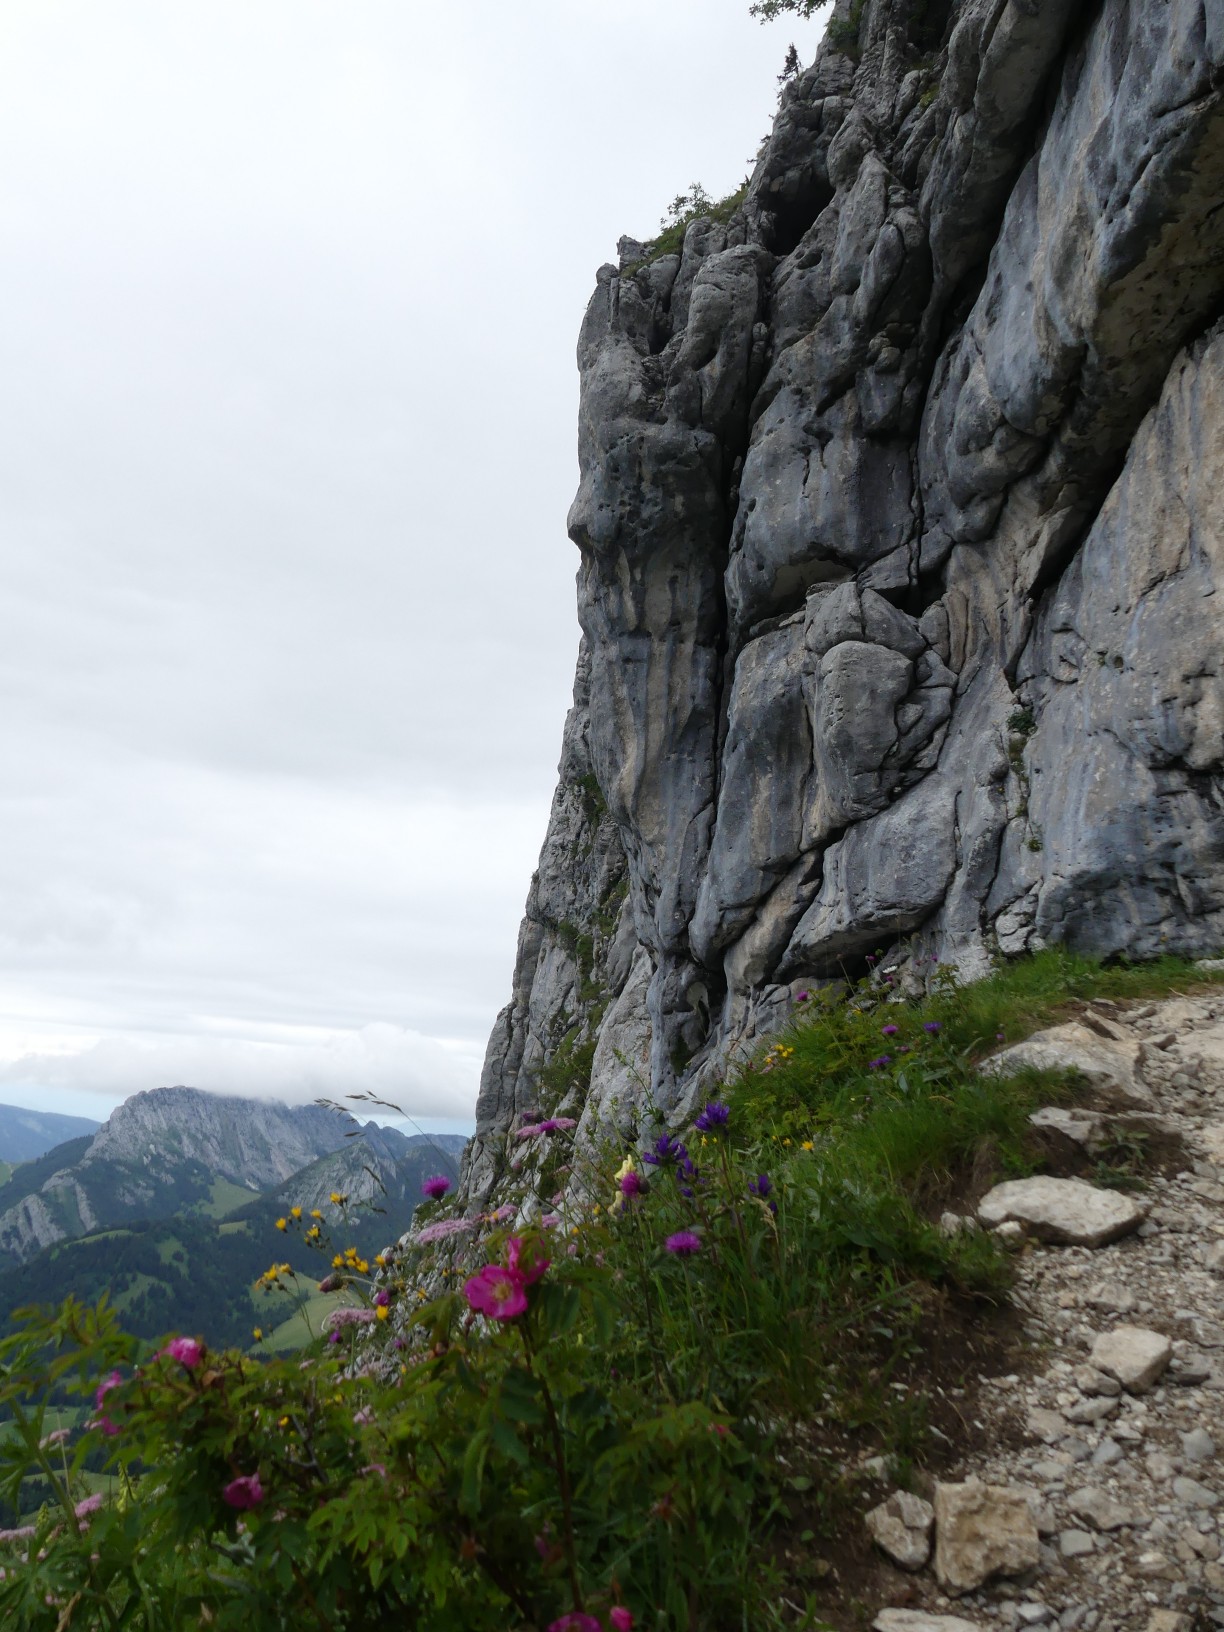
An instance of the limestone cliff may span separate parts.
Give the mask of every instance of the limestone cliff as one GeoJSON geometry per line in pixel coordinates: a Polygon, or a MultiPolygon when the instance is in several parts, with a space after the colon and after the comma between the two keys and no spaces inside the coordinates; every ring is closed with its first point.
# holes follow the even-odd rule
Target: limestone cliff
{"type": "Polygon", "coordinates": [[[513,999],[492,1034],[465,1179],[472,1200],[494,1186],[516,1121],[546,1107],[630,1134],[648,1093],[665,1116],[680,1117],[708,1071],[786,1014],[796,985],[858,971],[877,948],[914,970],[933,953],[972,974],[990,959],[1056,940],[1103,952],[1214,951],[1224,940],[1224,595],[1224,271],[1224,0],[839,0],[816,62],[789,85],[744,197],[732,214],[692,221],[677,255],[622,239],[620,265],[601,267],[579,339],[581,483],[570,515],[583,639],[556,800],[520,940],[513,999]]]}

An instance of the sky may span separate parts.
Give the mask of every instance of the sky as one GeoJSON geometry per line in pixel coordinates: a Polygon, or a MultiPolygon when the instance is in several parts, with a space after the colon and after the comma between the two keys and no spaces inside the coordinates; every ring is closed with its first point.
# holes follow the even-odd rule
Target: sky
{"type": "Polygon", "coordinates": [[[744,0],[476,0],[467,7],[396,0],[0,0],[0,969],[0,1102],[101,1118],[130,1093],[170,1083],[299,1101],[373,1091],[434,1129],[470,1127],[485,1040],[510,987],[518,922],[547,819],[578,637],[566,512],[576,484],[577,331],[596,273],[624,232],[647,238],[675,194],[697,180],[716,198],[740,185],[770,120],[787,42],[809,62],[824,19],[758,25],[744,0]]]}

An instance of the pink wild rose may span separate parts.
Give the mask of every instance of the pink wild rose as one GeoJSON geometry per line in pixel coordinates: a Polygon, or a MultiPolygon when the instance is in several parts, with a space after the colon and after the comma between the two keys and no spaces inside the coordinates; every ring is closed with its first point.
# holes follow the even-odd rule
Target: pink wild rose
{"type": "Polygon", "coordinates": [[[204,1350],[204,1345],[194,1338],[179,1337],[172,1340],[161,1352],[161,1356],[167,1356],[183,1365],[186,1369],[191,1370],[200,1363],[204,1350]]]}
{"type": "Polygon", "coordinates": [[[513,1237],[507,1241],[507,1263],[511,1272],[521,1276],[523,1286],[529,1286],[540,1280],[550,1266],[550,1260],[546,1258],[537,1259],[533,1266],[523,1262],[524,1244],[521,1238],[513,1237]]]}
{"type": "Polygon", "coordinates": [[[516,1318],[528,1309],[524,1276],[518,1271],[491,1264],[484,1267],[465,1283],[464,1292],[471,1309],[494,1319],[505,1320],[516,1318]]]}
{"type": "Polygon", "coordinates": [[[237,1477],[224,1487],[222,1493],[223,1500],[232,1508],[243,1510],[254,1508],[264,1499],[264,1492],[261,1485],[258,1473],[237,1477]]]}

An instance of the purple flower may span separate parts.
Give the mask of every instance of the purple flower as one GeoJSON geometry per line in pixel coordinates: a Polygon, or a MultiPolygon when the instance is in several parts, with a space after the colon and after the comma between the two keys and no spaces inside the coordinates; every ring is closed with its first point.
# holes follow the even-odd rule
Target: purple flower
{"type": "Polygon", "coordinates": [[[609,1610],[609,1623],[614,1632],[631,1632],[634,1624],[634,1618],[630,1610],[624,1606],[616,1605],[609,1610]]]}
{"type": "Polygon", "coordinates": [[[572,1129],[577,1125],[575,1119],[567,1117],[559,1117],[546,1119],[535,1123],[531,1123],[519,1129],[516,1137],[521,1140],[541,1134],[550,1135],[556,1132],[572,1129]]]}
{"type": "Polygon", "coordinates": [[[889,1054],[884,1054],[868,1062],[868,1069],[880,1069],[892,1062],[889,1054]]]}
{"type": "Polygon", "coordinates": [[[996,1040],[1001,1042],[1005,1040],[1005,1034],[1002,1030],[996,1033],[996,1040]]]}
{"type": "Polygon", "coordinates": [[[373,1299],[375,1307],[387,1307],[390,1303],[390,1294],[384,1289],[380,1289],[373,1299]]]}
{"type": "Polygon", "coordinates": [[[700,1132],[707,1133],[714,1132],[725,1127],[729,1120],[730,1111],[727,1105],[717,1102],[710,1102],[696,1120],[695,1126],[700,1132]]]}
{"type": "Polygon", "coordinates": [[[332,1330],[327,1337],[330,1344],[339,1344],[342,1340],[340,1330],[332,1330]]]}
{"type": "Polygon", "coordinates": [[[99,1492],[81,1499],[74,1507],[74,1514],[77,1519],[82,1519],[95,1512],[103,1506],[104,1498],[99,1492]]]}
{"type": "Polygon", "coordinates": [[[764,1200],[768,1198],[772,1189],[772,1182],[767,1174],[759,1174],[757,1178],[748,1182],[748,1188],[750,1192],[764,1200]]]}
{"type": "Polygon", "coordinates": [[[342,1307],[333,1310],[324,1318],[323,1330],[336,1333],[346,1325],[361,1326],[372,1324],[376,1318],[372,1309],[352,1307],[342,1307]]]}
{"type": "Polygon", "coordinates": [[[899,1027],[894,1024],[886,1024],[881,1029],[884,1036],[893,1036],[898,1033],[899,1027]]]}
{"type": "Polygon", "coordinates": [[[701,1239],[694,1231],[683,1230],[666,1237],[665,1246],[668,1251],[677,1256],[686,1257],[694,1254],[701,1250],[701,1239]]]}
{"type": "Polygon", "coordinates": [[[432,1200],[440,1200],[451,1189],[451,1181],[446,1175],[435,1175],[426,1178],[423,1182],[422,1189],[425,1196],[432,1200]]]}
{"type": "Polygon", "coordinates": [[[876,956],[871,954],[867,954],[865,960],[870,965],[874,965],[877,960],[876,956]]]}
{"type": "Polygon", "coordinates": [[[808,1001],[810,994],[806,989],[796,994],[795,1001],[800,1003],[808,1001]]]}
{"type": "Polygon", "coordinates": [[[924,1031],[932,1035],[940,1033],[941,1028],[941,1023],[937,1021],[929,1021],[924,1023],[924,1031]]]}
{"type": "Polygon", "coordinates": [[[665,1133],[656,1139],[653,1151],[644,1153],[643,1159],[647,1164],[655,1166],[665,1166],[675,1162],[682,1162],[688,1157],[687,1149],[682,1142],[665,1133]]]}
{"type": "Polygon", "coordinates": [[[620,1189],[623,1196],[628,1199],[639,1196],[645,1192],[646,1188],[640,1176],[634,1171],[629,1171],[620,1179],[620,1189]]]}
{"type": "Polygon", "coordinates": [[[237,1477],[224,1487],[222,1494],[223,1500],[230,1506],[239,1510],[252,1509],[265,1499],[257,1471],[255,1474],[237,1477]]]}

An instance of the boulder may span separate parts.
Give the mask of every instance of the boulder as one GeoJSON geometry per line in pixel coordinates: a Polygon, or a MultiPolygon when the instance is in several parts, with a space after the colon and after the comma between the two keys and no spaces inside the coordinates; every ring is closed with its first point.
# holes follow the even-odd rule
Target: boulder
{"type": "Polygon", "coordinates": [[[972,1478],[960,1484],[937,1484],[935,1492],[936,1538],[935,1569],[940,1586],[954,1596],[972,1591],[996,1575],[1016,1575],[1036,1567],[1039,1561],[1039,1539],[1036,1521],[1026,1492],[1015,1487],[993,1486],[972,1478]]]}
{"type": "Polygon", "coordinates": [[[1075,1070],[1090,1081],[1112,1088],[1128,1099],[1145,1105],[1150,1103],[1150,1095],[1136,1074],[1140,1043],[1105,1037],[1097,1031],[1077,1021],[1037,1032],[1021,1042],[1005,1049],[983,1062],[982,1070],[992,1074],[1006,1074],[1025,1068],[1052,1070],[1075,1070]]]}
{"type": "Polygon", "coordinates": [[[1039,1176],[1005,1182],[992,1188],[978,1205],[978,1218],[984,1226],[993,1227],[1008,1221],[1018,1221],[1041,1240],[1064,1244],[1098,1247],[1136,1230],[1146,1215],[1146,1208],[1133,1198],[1116,1191],[1103,1190],[1080,1180],[1039,1176]]]}
{"type": "Polygon", "coordinates": [[[873,1541],[897,1566],[910,1571],[918,1571],[925,1567],[930,1557],[934,1510],[930,1504],[919,1497],[904,1491],[895,1491],[886,1501],[867,1513],[865,1523],[873,1541]]]}
{"type": "Polygon", "coordinates": [[[1172,1343],[1167,1337],[1153,1331],[1129,1325],[1122,1325],[1096,1338],[1091,1353],[1091,1364],[1097,1369],[1115,1377],[1129,1393],[1141,1393],[1153,1388],[1172,1359],[1172,1343]]]}

